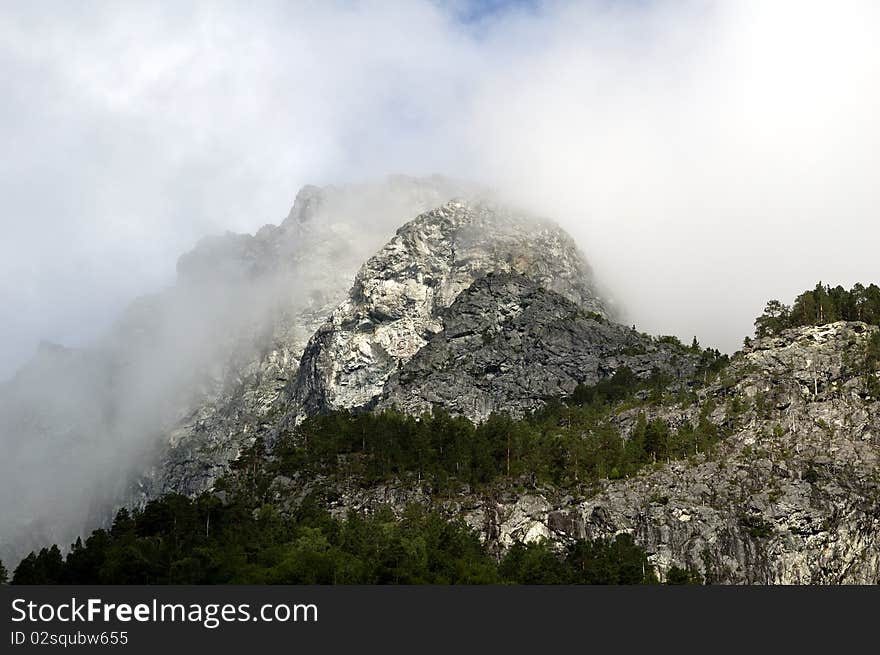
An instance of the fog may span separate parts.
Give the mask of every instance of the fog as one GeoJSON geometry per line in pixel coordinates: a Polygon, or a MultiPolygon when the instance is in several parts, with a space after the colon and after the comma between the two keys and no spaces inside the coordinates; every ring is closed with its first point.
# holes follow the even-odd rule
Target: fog
{"type": "MultiPolygon", "coordinates": [[[[0,379],[13,379],[0,408],[4,450],[2,500],[17,499],[16,520],[35,520],[43,507],[59,516],[123,492],[127,471],[156,445],[144,436],[162,431],[199,394],[214,394],[233,353],[250,353],[249,334],[272,329],[278,308],[314,301],[315,289],[344,287],[359,259],[380,245],[407,214],[434,196],[395,200],[376,190],[326,213],[328,247],[254,286],[215,269],[199,285],[168,291],[176,279],[176,261],[205,235],[256,230],[283,221],[300,186],[364,183],[390,175],[443,173],[493,188],[505,200],[559,221],[577,239],[601,284],[628,322],[647,332],[673,334],[734,352],[768,298],[789,299],[820,280],[836,284],[878,280],[880,110],[880,9],[873,1],[742,1],[422,2],[217,3],[6,3],[0,10],[0,195],[0,379]],[[150,303],[163,307],[146,333],[123,329],[133,312],[150,303]],[[28,369],[11,378],[34,354],[41,339],[85,350],[87,354],[44,346],[28,369]],[[59,423],[65,426],[64,448],[52,439],[59,423]],[[12,411],[29,407],[26,425],[12,411]]],[[[249,266],[264,246],[246,238],[238,255],[249,266]]],[[[12,509],[3,501],[0,511],[11,525],[12,509]]]]}
{"type": "Polygon", "coordinates": [[[737,347],[768,296],[787,297],[820,279],[843,283],[876,277],[872,247],[877,235],[873,212],[878,194],[878,8],[865,2],[622,2],[479,3],[407,2],[265,3],[255,10],[233,3],[164,3],[122,8],[109,3],[6,4],[0,12],[0,76],[4,101],[0,113],[0,138],[5,146],[0,181],[4,205],[0,251],[0,305],[3,310],[0,378],[8,376],[30,356],[40,338],[79,346],[100,335],[131,298],[173,281],[175,259],[207,232],[250,231],[283,218],[299,186],[373,179],[388,173],[444,173],[488,183],[564,223],[576,236],[614,296],[643,329],[692,336],[730,351],[737,347]]]}
{"type": "MultiPolygon", "coordinates": [[[[474,193],[471,186],[446,179],[416,179],[397,177],[378,184],[303,190],[282,225],[264,225],[255,236],[231,234],[207,237],[178,260],[176,285],[133,300],[107,332],[82,349],[42,342],[36,354],[0,391],[0,559],[14,562],[30,549],[55,542],[64,546],[112,519],[113,508],[140,504],[164,492],[165,446],[197,433],[202,439],[223,441],[252,423],[247,416],[270,414],[307,341],[349,289],[360,265],[406,220],[453,197],[474,193]],[[261,379],[267,378],[262,397],[250,402],[261,379]]],[[[175,479],[174,491],[198,493],[205,488],[185,477],[175,479]]],[[[191,441],[184,441],[184,458],[200,458],[191,441]]]]}

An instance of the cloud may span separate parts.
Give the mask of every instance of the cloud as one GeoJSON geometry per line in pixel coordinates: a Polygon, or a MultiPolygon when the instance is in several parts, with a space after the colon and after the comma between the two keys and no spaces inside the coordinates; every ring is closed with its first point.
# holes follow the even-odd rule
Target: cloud
{"type": "Polygon", "coordinates": [[[788,298],[819,280],[846,284],[878,276],[873,254],[880,233],[874,216],[880,190],[876,153],[880,128],[873,117],[880,97],[876,83],[880,54],[870,26],[877,24],[878,9],[868,2],[820,3],[739,2],[735,3],[653,3],[636,7],[619,3],[605,13],[579,4],[565,7],[536,24],[525,17],[508,29],[526,31],[545,48],[515,57],[482,88],[471,125],[483,167],[497,175],[497,184],[563,220],[577,236],[599,272],[634,321],[653,332],[672,332],[734,350],[751,328],[751,321],[769,296],[788,298]]]}
{"type": "Polygon", "coordinates": [[[9,376],[42,337],[76,346],[97,337],[132,297],[173,282],[175,258],[208,232],[253,230],[284,217],[299,186],[373,179],[388,173],[442,172],[494,185],[517,201],[557,218],[576,236],[605,285],[640,327],[735,350],[768,296],[787,298],[818,280],[846,283],[876,277],[879,126],[877,120],[880,55],[872,30],[880,16],[873,2],[668,2],[632,1],[475,3],[411,2],[215,3],[5,5],[0,12],[0,138],[7,154],[0,165],[0,194],[4,199],[0,253],[0,378],[9,376]]]}

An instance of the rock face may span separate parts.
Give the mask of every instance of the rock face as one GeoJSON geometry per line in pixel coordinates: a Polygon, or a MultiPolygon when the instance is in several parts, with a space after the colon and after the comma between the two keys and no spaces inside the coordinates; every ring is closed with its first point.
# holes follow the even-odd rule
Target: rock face
{"type": "Polygon", "coordinates": [[[375,184],[328,188],[304,187],[281,225],[266,225],[253,235],[229,234],[206,238],[179,260],[177,283],[167,290],[135,300],[108,334],[86,350],[43,349],[17,377],[0,388],[0,491],[0,560],[14,561],[30,548],[53,542],[64,545],[106,518],[120,504],[139,504],[168,490],[194,494],[208,488],[245,445],[274,425],[284,391],[296,375],[303,349],[316,329],[345,297],[356,270],[407,220],[456,196],[478,193],[473,187],[441,177],[419,179],[400,176],[375,184]]]}
{"type": "Polygon", "coordinates": [[[608,484],[601,494],[570,509],[589,535],[631,532],[663,569],[674,563],[695,568],[714,582],[726,583],[805,584],[877,584],[880,580],[880,408],[875,399],[865,395],[865,379],[859,366],[869,334],[877,329],[858,323],[840,323],[804,328],[754,342],[728,372],[728,383],[709,388],[702,401],[736,399],[741,408],[736,412],[715,410],[713,421],[731,421],[735,429],[713,456],[671,464],[632,480],[608,484]]]}
{"type": "MultiPolygon", "coordinates": [[[[684,381],[694,374],[696,354],[613,322],[595,287],[589,268],[571,238],[556,225],[480,200],[481,193],[443,179],[393,178],[383,185],[335,189],[303,188],[286,220],[252,234],[208,238],[180,259],[175,287],[135,302],[106,338],[85,351],[44,345],[30,364],[0,390],[0,558],[12,562],[30,547],[69,542],[107,518],[114,505],[137,505],[169,491],[195,495],[207,489],[258,436],[269,440],[303,416],[338,409],[399,409],[416,415],[438,405],[478,422],[499,409],[518,416],[626,367],[642,378],[657,370],[684,381]]],[[[436,500],[411,481],[366,488],[340,481],[329,496],[336,514],[388,504],[400,511],[410,501],[436,505],[451,517],[463,517],[498,554],[515,542],[547,538],[560,545],[579,538],[631,533],[663,574],[673,565],[690,568],[716,583],[880,583],[880,403],[867,392],[866,343],[877,328],[857,322],[793,330],[753,342],[726,369],[720,382],[699,389],[696,402],[623,410],[611,419],[627,437],[642,412],[675,426],[707,419],[729,435],[709,453],[696,453],[687,461],[659,463],[634,478],[603,482],[587,496],[554,489],[503,487],[436,500]]],[[[315,481],[280,480],[276,490],[279,505],[295,503],[315,481]]]]}
{"type": "Polygon", "coordinates": [[[594,384],[625,365],[640,377],[647,378],[656,370],[675,377],[688,377],[694,369],[692,358],[658,344],[632,329],[609,321],[598,314],[586,311],[582,305],[542,286],[534,279],[520,273],[491,273],[476,281],[459,295],[449,308],[439,314],[444,328],[388,379],[378,405],[379,409],[395,407],[410,414],[420,414],[438,405],[476,421],[484,420],[493,412],[505,412],[516,417],[538,408],[549,398],[571,395],[578,384],[594,384]]]}
{"type": "MultiPolygon", "coordinates": [[[[197,249],[181,258],[177,269],[184,284],[207,279],[228,289],[228,280],[248,279],[247,294],[258,297],[256,317],[227,350],[234,357],[215,378],[216,390],[194,404],[169,432],[167,444],[159,462],[141,482],[140,498],[148,499],[171,491],[193,495],[208,489],[240,452],[258,436],[270,436],[287,409],[286,391],[296,379],[302,354],[310,338],[343,299],[357,269],[403,221],[445,201],[450,195],[471,191],[460,184],[444,178],[419,179],[394,176],[384,184],[361,187],[321,188],[306,185],[298,194],[289,215],[280,226],[265,225],[256,235],[228,235],[203,241],[197,249]]],[[[232,306],[239,312],[244,304],[235,302],[232,306]]]]}
{"type": "Polygon", "coordinates": [[[397,231],[397,235],[359,270],[348,298],[332,314],[307,345],[299,374],[289,394],[300,416],[341,408],[369,407],[379,399],[388,380],[444,328],[448,308],[465,289],[490,272],[519,273],[571,302],[575,307],[604,316],[605,308],[593,289],[589,269],[569,236],[556,226],[486,204],[453,201],[420,216],[397,231]]]}
{"type": "MultiPolygon", "coordinates": [[[[865,371],[860,365],[869,335],[879,329],[860,323],[840,323],[791,330],[779,336],[758,340],[735,359],[722,381],[700,391],[697,404],[653,408],[649,416],[677,425],[703,414],[731,433],[710,453],[696,454],[688,460],[660,464],[631,479],[603,482],[597,492],[582,500],[553,489],[534,489],[526,493],[503,489],[490,496],[465,494],[453,501],[433,501],[452,516],[462,516],[499,553],[512,543],[546,537],[561,545],[577,538],[610,537],[625,531],[646,549],[662,577],[672,565],[697,570],[708,582],[734,584],[877,584],[880,580],[880,402],[866,393],[865,371]]],[[[412,490],[384,486],[381,493],[339,494],[337,513],[348,505],[359,509],[386,502],[399,509],[409,502],[422,502],[412,490]]],[[[635,424],[633,411],[617,417],[622,426],[635,424]]]]}

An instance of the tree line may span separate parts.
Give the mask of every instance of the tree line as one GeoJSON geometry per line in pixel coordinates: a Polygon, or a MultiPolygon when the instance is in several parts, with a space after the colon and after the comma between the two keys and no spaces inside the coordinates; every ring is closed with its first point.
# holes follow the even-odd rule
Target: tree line
{"type": "Polygon", "coordinates": [[[369,485],[407,478],[434,495],[455,494],[467,486],[471,491],[485,489],[500,481],[528,485],[547,485],[570,489],[588,486],[603,478],[617,479],[633,475],[646,465],[708,451],[723,435],[707,417],[714,407],[708,402],[696,423],[685,423],[674,430],[664,420],[649,420],[640,412],[634,429],[627,439],[611,419],[622,407],[649,404],[655,392],[664,390],[666,382],[639,379],[628,368],[621,368],[610,378],[591,386],[579,386],[569,400],[552,399],[541,409],[518,421],[504,415],[493,415],[478,425],[439,408],[418,418],[393,411],[370,413],[339,411],[312,417],[284,434],[268,449],[259,441],[232,465],[258,499],[270,499],[272,481],[278,477],[317,476],[369,485]]]}
{"type": "Polygon", "coordinates": [[[755,319],[756,337],[772,336],[785,329],[804,326],[823,325],[839,321],[861,321],[869,324],[880,325],[880,288],[875,284],[864,285],[857,282],[849,291],[841,286],[832,287],[819,282],[814,289],[806,291],[799,295],[791,306],[785,304],[778,300],[769,300],[762,315],[755,319]]]}
{"type": "MultiPolygon", "coordinates": [[[[643,549],[637,546],[629,534],[610,539],[580,540],[558,551],[547,540],[514,546],[499,561],[466,525],[414,504],[398,519],[387,508],[370,515],[351,513],[342,520],[307,502],[291,516],[283,516],[270,504],[254,509],[236,502],[225,504],[208,494],[194,500],[174,494],[149,502],[142,511],[120,510],[110,530],[96,529],[84,543],[78,539],[64,558],[56,545],[31,554],[17,566],[11,583],[23,585],[34,584],[654,584],[658,578],[643,549]]],[[[671,582],[687,582],[673,571],[671,582]]]]}

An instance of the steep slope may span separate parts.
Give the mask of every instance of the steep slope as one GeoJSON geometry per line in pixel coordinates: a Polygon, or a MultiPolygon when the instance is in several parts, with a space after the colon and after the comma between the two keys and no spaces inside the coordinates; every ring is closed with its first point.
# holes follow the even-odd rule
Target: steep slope
{"type": "Polygon", "coordinates": [[[561,295],[585,310],[604,315],[606,311],[593,287],[590,271],[570,237],[555,225],[488,204],[453,201],[422,215],[401,228],[393,239],[359,270],[347,300],[338,307],[310,341],[304,353],[300,372],[289,394],[299,416],[340,408],[368,407],[378,399],[389,378],[444,328],[444,312],[464,290],[488,272],[519,272],[561,295]]]}
{"type": "MultiPolygon", "coordinates": [[[[180,261],[177,287],[134,304],[106,340],[86,352],[44,345],[33,362],[0,392],[0,423],[9,456],[1,481],[4,498],[23,497],[19,510],[2,515],[7,560],[33,543],[63,542],[106,517],[109,504],[137,505],[169,491],[191,495],[215,488],[217,493],[197,501],[202,508],[233,501],[272,521],[293,521],[307,498],[338,516],[388,507],[400,518],[412,502],[466,522],[499,557],[517,543],[548,539],[558,550],[577,541],[631,534],[663,578],[674,565],[712,583],[877,583],[880,579],[880,328],[856,321],[778,330],[748,344],[730,363],[716,351],[684,347],[674,339],[649,337],[610,320],[581,253],[558,226],[476,199],[448,201],[408,222],[360,268],[348,293],[345,289],[365,245],[349,246],[340,236],[352,222],[333,223],[338,195],[309,187],[301,192],[287,222],[254,235],[208,239],[180,261]],[[156,463],[135,494],[130,491],[146,460],[156,463]],[[88,452],[93,467],[74,467],[83,450],[88,452]],[[370,413],[395,408],[414,416],[370,413]]],[[[407,202],[433,202],[438,191],[417,186],[407,202]]]]}
{"type": "MultiPolygon", "coordinates": [[[[479,427],[441,412],[417,420],[394,413],[339,413],[308,418],[272,447],[254,446],[223,480],[217,493],[191,502],[174,495],[138,516],[151,532],[143,536],[131,529],[110,554],[118,560],[134,540],[152,544],[155,530],[178,537],[178,519],[191,548],[144,549],[149,558],[131,571],[149,581],[159,572],[177,581],[189,574],[210,581],[312,581],[317,567],[322,581],[351,580],[353,555],[375,557],[381,582],[396,583],[414,570],[434,570],[451,563],[447,552],[433,557],[423,547],[446,519],[463,519],[484,543],[480,556],[500,557],[503,570],[523,566],[525,583],[560,583],[552,552],[567,555],[621,535],[629,535],[648,557],[635,565],[644,572],[655,566],[661,580],[669,577],[673,566],[689,570],[689,577],[717,584],[877,584],[880,573],[880,406],[875,395],[880,376],[880,327],[852,321],[791,329],[756,341],[738,354],[717,380],[688,390],[676,384],[664,394],[641,397],[639,384],[627,398],[613,392],[604,402],[587,393],[520,422],[494,417],[479,427]],[[609,461],[642,453],[656,456],[634,460],[642,471],[628,478],[608,480],[601,469],[591,471],[585,456],[609,461]],[[413,535],[406,541],[364,542],[366,534],[387,535],[394,517],[413,535]],[[211,541],[204,531],[206,518],[227,510],[227,532],[211,541]],[[661,439],[645,439],[658,423],[678,428],[661,439]],[[249,537],[241,542],[233,534],[245,515],[249,537]],[[579,462],[568,456],[580,441],[589,444],[579,462]],[[259,566],[247,560],[258,541],[259,566]],[[605,430],[607,420],[620,427],[621,433],[605,430]],[[663,453],[691,456],[668,462],[663,453]],[[522,543],[539,542],[535,549],[516,548],[522,543]],[[427,527],[421,519],[430,515],[438,519],[427,527]],[[518,464],[511,470],[511,448],[518,464]]],[[[81,556],[92,569],[91,575],[118,581],[117,573],[102,566],[105,538],[100,538],[81,556]]],[[[532,287],[521,275],[497,274],[472,285],[483,290],[494,285],[532,287]]],[[[585,581],[600,579],[610,561],[574,560],[585,581]]],[[[464,556],[453,548],[452,557],[473,562],[475,549],[464,556]]],[[[474,536],[461,532],[455,544],[474,536]]],[[[594,389],[612,390],[605,382],[594,389]]]]}
{"type": "Polygon", "coordinates": [[[696,366],[692,356],[658,344],[634,330],[612,322],[519,273],[491,273],[473,283],[440,315],[444,328],[387,380],[377,409],[395,408],[417,415],[437,405],[475,420],[483,420],[496,411],[519,417],[542,406],[547,399],[570,396],[579,384],[592,385],[625,366],[643,379],[658,371],[673,378],[689,378],[696,366]]]}
{"type": "MultiPolygon", "coordinates": [[[[726,383],[708,388],[700,402],[729,403],[712,411],[712,421],[729,423],[731,434],[713,455],[669,465],[629,481],[609,484],[601,494],[574,508],[573,517],[581,522],[583,533],[593,535],[625,531],[633,533],[663,568],[674,562],[697,570],[714,582],[782,584],[877,584],[880,580],[880,410],[876,399],[866,392],[866,373],[862,363],[869,335],[879,329],[860,323],[836,323],[825,326],[800,328],[754,342],[726,374],[726,383]]],[[[676,421],[693,414],[694,407],[662,411],[665,420],[676,421]]]]}
{"type": "Polygon", "coordinates": [[[262,275],[263,281],[255,291],[265,297],[259,304],[264,315],[241,334],[247,345],[229,348],[237,360],[219,376],[223,388],[191,408],[170,433],[160,460],[141,482],[140,499],[148,499],[170,491],[192,494],[205,490],[256,436],[272,431],[286,404],[285,390],[296,377],[302,353],[310,337],[344,297],[356,270],[370,253],[375,251],[400,223],[456,194],[477,192],[463,184],[440,177],[422,179],[397,176],[383,184],[324,188],[306,186],[300,191],[288,217],[280,226],[264,226],[254,237],[234,235],[204,242],[194,251],[181,258],[178,268],[188,278],[218,279],[217,269],[247,271],[249,276],[262,275]]]}
{"type": "Polygon", "coordinates": [[[254,235],[229,234],[206,238],[179,260],[176,285],[135,301],[106,336],[74,355],[64,349],[43,349],[25,371],[0,389],[0,479],[5,483],[0,498],[0,558],[10,559],[46,537],[65,544],[120,503],[138,503],[169,490],[196,492],[205,488],[271,418],[283,390],[296,373],[305,343],[330,311],[342,300],[358,267],[406,220],[457,195],[475,192],[471,187],[443,178],[394,177],[378,184],[302,189],[286,219],[279,226],[266,225],[254,235]]]}

